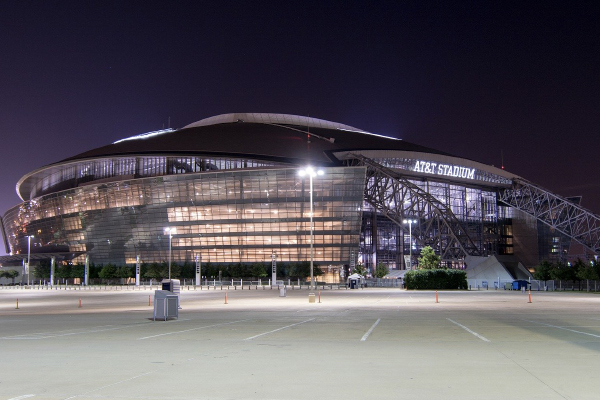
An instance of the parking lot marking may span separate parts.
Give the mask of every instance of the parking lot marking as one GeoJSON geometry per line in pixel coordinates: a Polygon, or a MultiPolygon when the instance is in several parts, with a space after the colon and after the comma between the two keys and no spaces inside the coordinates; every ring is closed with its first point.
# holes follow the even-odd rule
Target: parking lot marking
{"type": "Polygon", "coordinates": [[[486,342],[490,342],[490,340],[479,334],[475,332],[463,325],[449,318],[445,318],[449,321],[464,329],[465,330],[470,333],[482,340],[486,342]]]}
{"type": "Polygon", "coordinates": [[[576,330],[554,325],[549,324],[536,321],[526,320],[524,320],[524,321],[543,325],[572,332],[590,336],[598,338],[600,338],[600,335],[598,335],[586,332],[576,330]]]}
{"type": "Polygon", "coordinates": [[[91,328],[93,329],[80,330],[76,332],[60,331],[54,334],[50,333],[35,333],[20,335],[1,337],[0,336],[0,340],[34,340],[54,338],[60,337],[77,335],[86,334],[109,331],[119,330],[126,329],[139,326],[149,324],[146,322],[142,323],[139,323],[121,326],[107,325],[96,327],[91,328]],[[57,333],[59,332],[68,332],[66,333],[57,333]],[[98,329],[103,328],[105,329],[98,329]]]}
{"type": "Polygon", "coordinates": [[[361,341],[366,341],[366,340],[372,332],[374,329],[379,323],[381,319],[379,318],[363,336],[360,340],[361,341]]]}
{"type": "Polygon", "coordinates": [[[29,395],[24,395],[8,399],[9,400],[22,400],[28,398],[36,396],[32,394],[27,394],[29,395]]]}
{"type": "Polygon", "coordinates": [[[244,341],[248,341],[256,338],[262,336],[270,334],[279,331],[298,325],[315,320],[317,318],[313,318],[297,323],[293,324],[280,328],[267,332],[262,333],[248,338],[244,339],[244,341]]]}
{"type": "Polygon", "coordinates": [[[65,398],[64,400],[70,400],[79,397],[85,396],[103,389],[121,384],[127,382],[134,380],[147,375],[152,374],[158,371],[159,371],[159,369],[155,369],[157,370],[150,371],[134,376],[130,378],[119,381],[99,387],[95,389],[79,394],[65,398]]]}
{"type": "Polygon", "coordinates": [[[160,334],[149,336],[138,338],[138,340],[143,340],[157,337],[169,335],[182,333],[197,330],[206,329],[208,328],[220,326],[232,324],[247,321],[249,320],[247,319],[243,320],[239,320],[230,322],[211,325],[194,328],[192,328],[180,331],[171,332],[160,334]]]}

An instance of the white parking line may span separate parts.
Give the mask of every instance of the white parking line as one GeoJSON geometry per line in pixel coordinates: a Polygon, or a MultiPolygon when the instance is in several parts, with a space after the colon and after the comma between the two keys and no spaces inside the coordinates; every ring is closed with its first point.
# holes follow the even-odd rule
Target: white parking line
{"type": "Polygon", "coordinates": [[[479,334],[471,330],[465,326],[449,318],[447,318],[447,320],[453,323],[482,340],[486,342],[490,342],[490,340],[479,334]]]}
{"type": "Polygon", "coordinates": [[[315,320],[317,318],[313,318],[297,323],[293,324],[280,328],[267,332],[262,333],[248,338],[244,339],[244,341],[248,341],[256,338],[262,336],[279,331],[298,325],[315,320]]]}
{"type": "Polygon", "coordinates": [[[598,338],[600,338],[600,335],[579,331],[572,329],[567,328],[544,323],[535,321],[528,320],[524,320],[524,321],[543,325],[572,332],[590,336],[598,338]]]}
{"type": "Polygon", "coordinates": [[[371,334],[375,327],[379,324],[380,320],[380,317],[363,336],[360,340],[361,341],[366,341],[366,340],[370,334],[371,334]]]}
{"type": "Polygon", "coordinates": [[[101,332],[119,330],[126,329],[143,325],[148,324],[147,321],[143,323],[139,323],[128,325],[121,326],[107,325],[96,327],[90,329],[82,330],[76,332],[60,331],[57,332],[68,332],[66,333],[54,333],[56,334],[48,333],[36,333],[12,336],[0,337],[0,340],[33,340],[46,339],[60,337],[94,333],[101,332]],[[110,328],[99,329],[97,328],[110,327],[110,328]]]}
{"type": "Polygon", "coordinates": [[[20,400],[36,396],[32,394],[27,394],[29,395],[24,395],[8,399],[9,400],[20,400]]]}
{"type": "Polygon", "coordinates": [[[240,322],[248,321],[248,319],[244,319],[246,320],[241,320],[230,322],[217,324],[195,328],[186,329],[186,330],[172,332],[160,334],[144,337],[138,338],[138,340],[143,340],[147,339],[152,338],[169,335],[182,333],[197,330],[206,329],[208,328],[220,326],[232,324],[240,322]]]}
{"type": "Polygon", "coordinates": [[[146,372],[130,378],[119,381],[106,385],[100,387],[80,394],[74,395],[64,399],[65,400],[70,400],[78,397],[85,396],[103,389],[121,384],[122,383],[128,382],[139,378],[156,372],[160,370],[157,369],[152,371],[146,372]]]}

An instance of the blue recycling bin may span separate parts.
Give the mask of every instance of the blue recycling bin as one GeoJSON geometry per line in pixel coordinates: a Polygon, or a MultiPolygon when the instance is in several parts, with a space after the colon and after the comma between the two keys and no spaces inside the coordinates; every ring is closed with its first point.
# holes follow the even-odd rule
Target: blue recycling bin
{"type": "Polygon", "coordinates": [[[514,280],[512,284],[512,289],[515,290],[520,290],[523,288],[525,288],[526,289],[529,283],[528,281],[524,280],[514,280]]]}

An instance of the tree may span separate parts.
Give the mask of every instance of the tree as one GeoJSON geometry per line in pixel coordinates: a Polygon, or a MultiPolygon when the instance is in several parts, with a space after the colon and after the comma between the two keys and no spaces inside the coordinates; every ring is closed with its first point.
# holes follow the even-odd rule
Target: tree
{"type": "Polygon", "coordinates": [[[534,279],[544,281],[544,286],[546,286],[546,281],[552,279],[552,277],[551,272],[553,267],[551,263],[548,261],[542,261],[539,265],[535,267],[533,275],[534,279]]]}
{"type": "Polygon", "coordinates": [[[103,266],[99,273],[99,277],[104,280],[110,281],[118,277],[118,271],[116,266],[110,263],[108,264],[103,266]]]}
{"type": "Polygon", "coordinates": [[[260,278],[258,279],[263,278],[267,276],[267,272],[265,266],[265,264],[261,263],[253,263],[251,269],[251,274],[253,277],[260,278]]]}
{"type": "Polygon", "coordinates": [[[426,246],[421,249],[420,257],[418,259],[418,265],[420,269],[434,269],[439,268],[441,260],[440,256],[435,254],[433,248],[429,246],[426,246]]]}
{"type": "MultiPolygon", "coordinates": [[[[310,261],[302,261],[295,264],[290,264],[290,277],[302,279],[305,279],[310,276],[310,261]]],[[[313,263],[313,276],[316,277],[324,274],[319,266],[313,263]]]]}
{"type": "MultiPolygon", "coordinates": [[[[597,280],[599,277],[595,268],[594,268],[593,264],[586,264],[582,262],[577,271],[577,275],[579,279],[586,280],[587,284],[587,292],[589,292],[589,280],[597,280]]],[[[581,261],[578,258],[578,262],[581,261]]]]}
{"type": "Polygon", "coordinates": [[[101,269],[92,262],[92,263],[89,264],[89,277],[90,279],[94,279],[99,278],[99,273],[101,269]]]}
{"type": "Polygon", "coordinates": [[[206,263],[202,265],[202,274],[208,279],[209,277],[213,277],[215,275],[216,267],[210,262],[206,262],[206,263]]]}
{"type": "Polygon", "coordinates": [[[132,266],[128,266],[127,265],[120,267],[118,270],[118,276],[123,279],[132,278],[135,276],[135,268],[132,266]]]}
{"type": "Polygon", "coordinates": [[[239,263],[238,263],[231,265],[231,276],[234,278],[243,278],[246,276],[245,272],[245,268],[243,264],[239,263]]]}
{"type": "Polygon", "coordinates": [[[159,281],[163,279],[168,276],[168,271],[166,267],[166,263],[163,265],[155,262],[148,265],[144,274],[144,277],[148,279],[153,279],[159,281]]]}
{"type": "Polygon", "coordinates": [[[181,267],[181,273],[180,277],[183,279],[193,279],[195,276],[195,265],[191,264],[190,262],[186,261],[181,267]]]}
{"type": "Polygon", "coordinates": [[[71,278],[78,278],[83,279],[85,276],[85,265],[81,264],[77,264],[72,266],[71,271],[71,278]]]}
{"type": "Polygon", "coordinates": [[[42,278],[47,279],[50,277],[50,272],[51,268],[49,263],[41,261],[39,265],[33,267],[33,275],[38,278],[42,278]]]}
{"type": "Polygon", "coordinates": [[[357,262],[359,263],[356,263],[352,271],[351,270],[351,274],[357,274],[363,276],[367,273],[367,271],[362,262],[357,262]]]}
{"type": "Polygon", "coordinates": [[[378,278],[382,278],[389,274],[389,267],[381,262],[380,261],[377,265],[375,272],[375,277],[378,278]]]}
{"type": "Polygon", "coordinates": [[[72,266],[69,264],[59,265],[55,272],[58,279],[70,279],[71,277],[72,266]]]}
{"type": "Polygon", "coordinates": [[[4,271],[0,271],[0,278],[3,278],[12,279],[12,283],[14,286],[15,282],[15,279],[20,275],[19,271],[15,270],[6,270],[4,271]]]}
{"type": "Polygon", "coordinates": [[[556,262],[558,263],[553,264],[550,273],[551,278],[555,280],[559,280],[559,288],[562,288],[562,280],[571,280],[571,269],[565,264],[561,262],[556,262]]]}

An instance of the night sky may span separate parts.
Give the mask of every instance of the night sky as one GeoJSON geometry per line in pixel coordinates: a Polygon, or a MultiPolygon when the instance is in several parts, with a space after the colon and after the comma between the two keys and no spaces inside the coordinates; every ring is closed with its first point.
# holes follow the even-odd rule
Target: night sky
{"type": "Polygon", "coordinates": [[[498,167],[503,158],[505,169],[563,196],[582,196],[582,205],[600,215],[600,13],[600,2],[463,2],[345,1],[294,2],[108,1],[4,1],[0,2],[0,128],[2,151],[0,157],[0,215],[20,202],[15,192],[16,181],[29,171],[128,136],[172,126],[176,128],[213,115],[235,112],[265,112],[304,115],[347,124],[368,131],[395,137],[498,167]]]}

